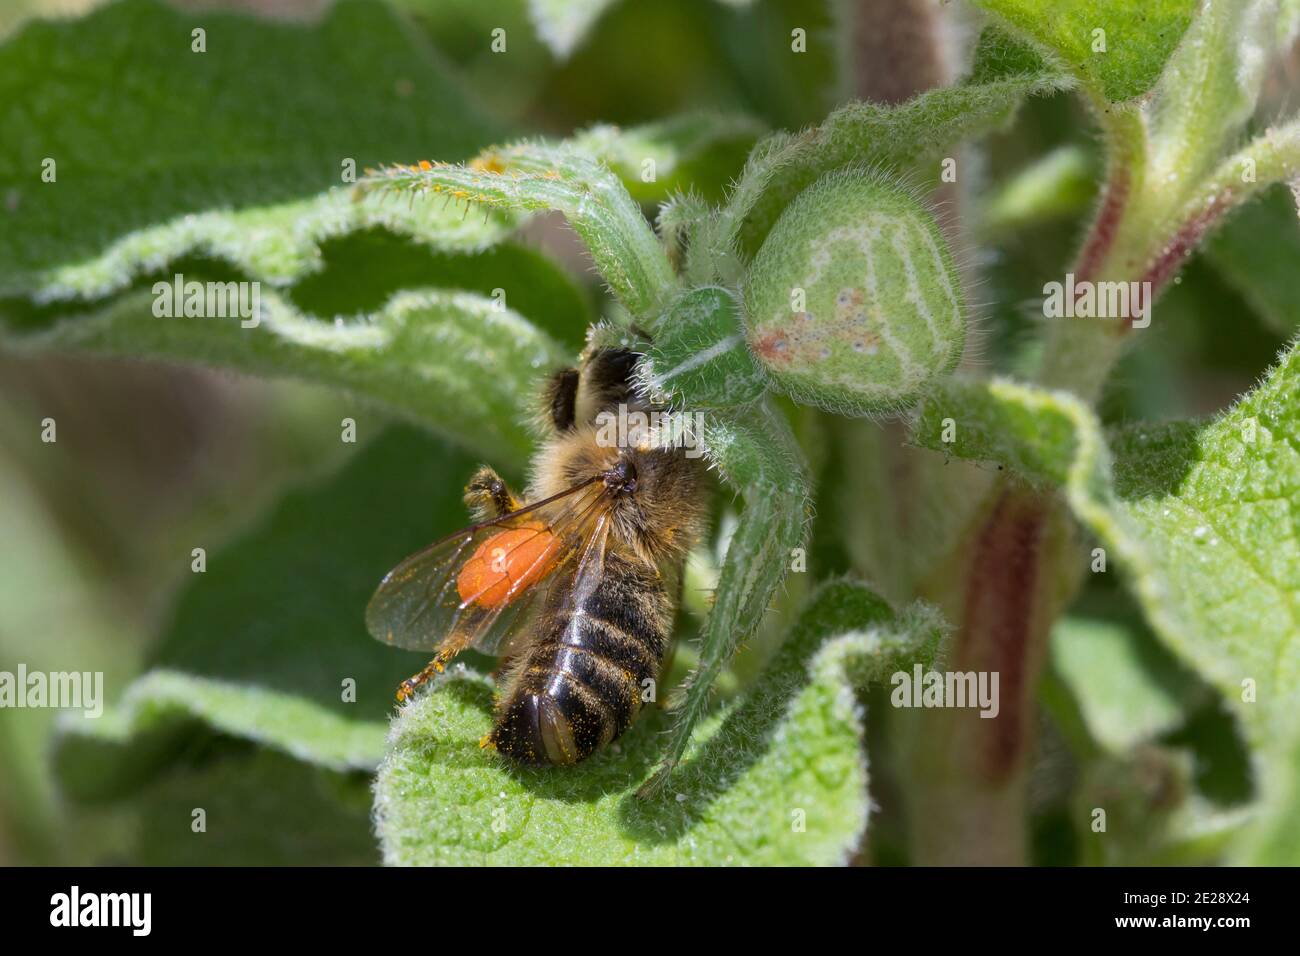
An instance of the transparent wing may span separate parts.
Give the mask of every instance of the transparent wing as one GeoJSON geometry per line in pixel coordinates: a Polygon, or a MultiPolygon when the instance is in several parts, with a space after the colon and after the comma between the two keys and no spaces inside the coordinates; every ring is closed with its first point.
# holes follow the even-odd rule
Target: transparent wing
{"type": "Polygon", "coordinates": [[[605,535],[609,492],[596,477],[506,516],[475,524],[438,541],[402,561],[386,575],[366,608],[366,625],[371,634],[380,641],[411,650],[436,650],[437,658],[444,662],[470,646],[489,654],[504,653],[505,638],[520,631],[524,617],[542,606],[547,591],[559,581],[570,579],[584,556],[590,554],[593,538],[605,535]]]}

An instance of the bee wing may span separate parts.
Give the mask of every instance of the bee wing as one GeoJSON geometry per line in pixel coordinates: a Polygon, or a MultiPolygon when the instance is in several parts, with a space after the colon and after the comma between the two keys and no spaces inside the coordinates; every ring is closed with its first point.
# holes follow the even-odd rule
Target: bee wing
{"type": "Polygon", "coordinates": [[[571,611],[581,605],[581,597],[595,586],[603,576],[604,556],[610,521],[608,513],[602,507],[587,517],[580,541],[567,553],[564,565],[543,582],[532,588],[515,605],[518,609],[508,619],[509,607],[492,626],[488,642],[496,648],[489,652],[503,658],[510,658],[522,653],[530,642],[540,636],[531,625],[531,620],[539,609],[547,605],[551,588],[565,588],[560,606],[571,611]]]}
{"type": "Polygon", "coordinates": [[[384,578],[366,608],[366,625],[373,637],[388,644],[412,650],[433,650],[445,661],[469,646],[490,654],[497,653],[504,637],[518,630],[524,618],[544,603],[544,593],[559,580],[571,575],[597,528],[603,528],[609,494],[595,477],[550,498],[503,516],[470,526],[436,542],[399,563],[384,578]],[[493,565],[510,571],[509,575],[484,573],[483,545],[496,539],[500,543],[490,548],[493,565]],[[478,559],[480,569],[467,571],[466,565],[478,559]]]}

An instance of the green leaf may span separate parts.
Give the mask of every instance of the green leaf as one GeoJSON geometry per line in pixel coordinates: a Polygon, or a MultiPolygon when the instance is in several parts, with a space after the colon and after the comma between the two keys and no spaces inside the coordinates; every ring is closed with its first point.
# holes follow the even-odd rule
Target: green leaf
{"type": "Polygon", "coordinates": [[[856,584],[838,583],[823,588],[810,603],[783,648],[747,694],[710,717],[692,745],[691,759],[673,778],[672,793],[645,802],[633,794],[658,759],[662,714],[647,714],[613,746],[573,768],[524,769],[511,766],[477,744],[491,726],[492,689],[487,679],[454,672],[405,709],[392,726],[390,746],[375,787],[375,813],[386,862],[393,864],[606,865],[833,864],[846,862],[859,843],[867,822],[867,773],[861,750],[862,714],[852,689],[919,661],[932,661],[943,631],[934,613],[921,607],[897,617],[875,594],[856,584]]]}
{"type": "Polygon", "coordinates": [[[1295,293],[1295,268],[1300,259],[1300,220],[1297,216],[1295,203],[1286,187],[1279,186],[1269,191],[1258,201],[1245,206],[1208,240],[1204,252],[1207,259],[1270,328],[1282,335],[1290,335],[1300,328],[1300,298],[1295,293]]]}
{"type": "MultiPolygon", "coordinates": [[[[1149,279],[1157,290],[1174,277],[1205,236],[1227,213],[1276,183],[1292,181],[1300,170],[1300,119],[1271,126],[1241,149],[1227,155],[1255,110],[1276,31],[1278,10],[1276,0],[1207,0],[1168,63],[1152,95],[1137,109],[1098,108],[1097,117],[1107,138],[1110,171],[1106,195],[1077,268],[1090,274],[1149,279]]],[[[1094,326],[1059,326],[1052,330],[1039,379],[1093,398],[1116,355],[1112,338],[1089,335],[1094,326]]]]}
{"type": "Polygon", "coordinates": [[[1002,21],[1054,54],[1087,88],[1114,103],[1130,100],[1150,90],[1192,20],[1199,0],[1147,0],[1138,6],[1127,0],[975,0],[977,5],[999,16],[1002,21]],[[1097,30],[1104,30],[1104,53],[1100,41],[1097,30]]]}
{"type": "Polygon", "coordinates": [[[616,0],[529,0],[529,13],[539,35],[551,50],[561,59],[567,58],[582,41],[587,33],[599,18],[616,0]]]}
{"type": "Polygon", "coordinates": [[[149,784],[126,810],[136,816],[131,863],[142,866],[371,866],[379,862],[369,818],[369,775],[357,773],[345,774],[323,770],[273,751],[218,744],[204,749],[199,756],[149,784]],[[203,829],[196,832],[195,809],[203,810],[203,829]]]}
{"type": "Polygon", "coordinates": [[[98,719],[65,719],[56,760],[64,793],[83,800],[110,800],[134,790],[140,779],[183,747],[197,723],[216,733],[252,741],[305,763],[337,771],[373,769],[383,754],[384,724],[378,720],[356,720],[308,698],[272,690],[258,684],[214,679],[162,668],[153,670],[133,683],[119,703],[98,719]]]}
{"type": "Polygon", "coordinates": [[[1157,87],[1149,124],[1152,158],[1151,181],[1163,184],[1160,191],[1170,198],[1187,194],[1212,166],[1253,114],[1277,32],[1277,0],[1206,0],[1180,47],[1173,53],[1157,87]]]}
{"type": "Polygon", "coordinates": [[[539,375],[565,360],[565,350],[514,312],[475,294],[432,289],[397,292],[375,314],[327,323],[304,315],[274,292],[262,291],[259,324],[246,328],[238,318],[155,317],[155,295],[142,291],[130,294],[97,311],[52,322],[40,313],[8,318],[10,344],[26,349],[60,349],[137,357],[146,356],[204,364],[260,375],[301,378],[346,389],[417,419],[479,453],[507,463],[527,454],[533,445],[520,410],[529,407],[539,375]]]}
{"type": "MultiPolygon", "coordinates": [[[[41,304],[97,300],[125,290],[137,279],[160,273],[194,256],[221,262],[242,276],[281,288],[320,275],[328,245],[365,230],[385,231],[438,253],[474,253],[504,240],[517,223],[498,214],[465,216],[455,207],[411,209],[403,203],[356,203],[349,189],[334,189],[311,199],[237,211],[215,211],[190,214],[157,226],[142,228],[108,245],[100,254],[50,269],[35,277],[19,277],[7,293],[25,296],[41,304]]],[[[469,262],[472,257],[462,254],[456,259],[469,262]]]]}
{"type": "Polygon", "coordinates": [[[752,118],[736,114],[690,113],[626,129],[608,125],[599,125],[580,132],[569,141],[575,149],[589,153],[602,161],[618,175],[636,200],[642,203],[662,201],[674,193],[691,190],[711,195],[719,192],[740,169],[749,149],[764,130],[762,125],[752,118]],[[653,172],[653,180],[645,181],[649,172],[653,172]]]}
{"type": "Polygon", "coordinates": [[[614,295],[636,316],[651,316],[676,280],[664,249],[625,187],[608,168],[566,143],[523,142],[483,153],[469,164],[456,166],[423,161],[416,165],[390,166],[369,175],[360,186],[362,196],[395,192],[409,197],[444,198],[455,202],[516,212],[551,210],[561,211],[584,242],[614,295]]]}
{"type": "Polygon", "coordinates": [[[1300,866],[1300,735],[1285,756],[1285,762],[1279,770],[1275,788],[1266,798],[1261,809],[1258,825],[1249,835],[1240,849],[1236,862],[1259,866],[1300,866]]]}
{"type": "Polygon", "coordinates": [[[0,245],[0,296],[32,291],[55,297],[95,295],[124,286],[132,274],[201,247],[278,282],[304,272],[320,239],[350,229],[381,224],[456,248],[481,246],[500,231],[493,223],[446,229],[447,219],[425,223],[391,210],[352,210],[341,193],[308,199],[343,180],[343,161],[354,160],[356,169],[435,151],[446,158],[462,158],[500,134],[411,33],[383,4],[345,0],[316,26],[287,25],[216,13],[203,14],[206,52],[191,52],[191,32],[200,21],[150,0],[124,0],[74,22],[34,22],[0,51],[0,118],[8,148],[0,159],[0,196],[5,197],[0,245]],[[55,182],[42,182],[45,159],[54,160],[55,182]]]}
{"type": "Polygon", "coordinates": [[[1300,603],[1300,528],[1295,519],[1295,502],[1300,499],[1300,346],[1293,346],[1256,389],[1212,422],[1130,427],[1114,435],[1114,466],[1095,416],[1072,395],[1030,388],[1000,379],[984,384],[954,382],[925,404],[914,433],[918,444],[965,458],[1000,462],[1035,481],[1062,486],[1069,506],[1125,573],[1154,630],[1172,651],[1220,690],[1258,752],[1265,755],[1266,791],[1277,785],[1276,756],[1296,739],[1294,715],[1300,700],[1300,603]],[[955,422],[954,441],[943,442],[945,418],[955,422]]]}
{"type": "MultiPolygon", "coordinates": [[[[1008,120],[1023,97],[1059,90],[1068,82],[1037,59],[1023,54],[992,36],[983,41],[973,80],[962,85],[929,91],[894,107],[863,103],[848,104],[832,113],[820,126],[796,135],[777,133],[755,146],[739,184],[706,236],[702,247],[714,256],[724,254],[737,244],[744,255],[753,255],[777,218],[796,195],[826,172],[852,165],[874,165],[908,172],[927,162],[950,154],[965,139],[987,132],[1008,120]],[[994,66],[989,58],[1005,57],[994,66]]],[[[692,274],[705,282],[710,277],[692,274]]]]}
{"type": "Polygon", "coordinates": [[[1070,145],[1057,148],[1021,170],[986,200],[982,226],[988,235],[1004,235],[1017,230],[1081,213],[1093,201],[1096,191],[1094,161],[1081,147],[1070,145]]]}
{"type": "Polygon", "coordinates": [[[1072,614],[1059,621],[1052,631],[1049,654],[1053,671],[1069,691],[1091,740],[1117,757],[1182,725],[1202,686],[1129,621],[1072,614]]]}
{"type": "Polygon", "coordinates": [[[192,17],[133,0],[74,24],[33,26],[0,54],[0,84],[11,73],[13,129],[22,133],[37,110],[59,108],[61,136],[68,138],[53,184],[39,181],[44,130],[19,139],[12,168],[0,160],[0,189],[8,188],[9,236],[23,237],[0,268],[0,330],[20,347],[69,349],[183,360],[269,375],[308,378],[355,391],[422,419],[487,456],[510,461],[532,445],[516,411],[544,367],[568,352],[519,318],[526,314],[571,347],[579,345],[591,307],[556,267],[535,252],[502,242],[518,218],[496,212],[471,217],[452,207],[410,208],[401,201],[357,203],[351,188],[321,189],[340,180],[342,158],[359,167],[431,149],[462,156],[499,132],[474,109],[420,42],[382,6],[343,2],[319,25],[305,29],[224,16],[203,17],[207,52],[190,52],[192,17]],[[246,280],[290,291],[270,294],[266,327],[250,331],[207,319],[154,319],[140,285],[180,271],[190,280],[246,280]],[[501,288],[513,311],[492,314],[478,297],[408,293],[389,301],[400,289],[440,285],[490,294],[501,288]],[[111,44],[86,39],[127,31],[148,55],[133,52],[123,73],[111,44]],[[148,98],[120,96],[89,110],[101,90],[125,83],[166,92],[148,98]],[[24,86],[64,62],[37,90],[24,86]],[[362,315],[330,326],[303,313],[329,318],[362,315]],[[80,49],[93,41],[97,56],[84,56],[80,49]],[[190,104],[205,103],[201,123],[190,104]],[[260,73],[272,63],[275,82],[260,73]]]}
{"type": "MultiPolygon", "coordinates": [[[[459,494],[475,463],[409,427],[394,427],[364,446],[336,476],[287,496],[251,530],[223,548],[218,542],[194,542],[207,550],[206,570],[186,585],[147,665],[152,669],[99,719],[64,721],[55,768],[66,790],[82,800],[114,799],[139,786],[186,751],[196,729],[252,741],[312,765],[341,771],[373,767],[381,756],[386,723],[398,682],[425,664],[423,655],[395,651],[375,643],[364,630],[364,605],[385,572],[401,558],[467,521],[459,494]],[[355,701],[347,700],[348,681],[354,681],[355,701]]],[[[189,552],[176,556],[188,565],[189,552]]]]}

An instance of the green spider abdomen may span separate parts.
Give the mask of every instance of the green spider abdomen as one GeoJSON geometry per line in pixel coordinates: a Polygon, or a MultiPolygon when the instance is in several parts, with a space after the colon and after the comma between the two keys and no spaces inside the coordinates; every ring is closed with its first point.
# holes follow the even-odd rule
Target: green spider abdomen
{"type": "Polygon", "coordinates": [[[749,268],[745,293],[749,347],[774,386],[798,400],[848,414],[874,414],[901,408],[916,401],[936,378],[956,366],[964,347],[966,319],[960,281],[946,244],[932,216],[913,192],[879,173],[847,170],[827,174],[798,196],[778,219],[749,268]]]}

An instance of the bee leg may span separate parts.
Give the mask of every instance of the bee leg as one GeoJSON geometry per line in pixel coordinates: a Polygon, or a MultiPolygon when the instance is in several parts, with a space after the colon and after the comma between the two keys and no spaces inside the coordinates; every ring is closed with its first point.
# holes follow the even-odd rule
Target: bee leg
{"type": "Polygon", "coordinates": [[[482,466],[466,486],[464,497],[467,507],[481,520],[506,516],[522,506],[522,502],[511,492],[506,483],[490,466],[482,466]]]}
{"type": "Polygon", "coordinates": [[[432,659],[428,665],[416,674],[402,681],[396,693],[396,701],[400,704],[404,703],[413,697],[417,689],[437,674],[442,673],[445,669],[445,659],[441,653],[432,659]]]}

